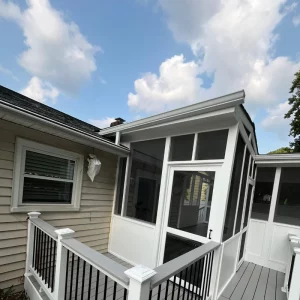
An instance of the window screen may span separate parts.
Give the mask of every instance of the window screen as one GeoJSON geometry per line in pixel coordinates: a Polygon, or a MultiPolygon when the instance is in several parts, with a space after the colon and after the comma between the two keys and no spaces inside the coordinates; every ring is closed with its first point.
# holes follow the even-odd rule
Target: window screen
{"type": "Polygon", "coordinates": [[[158,139],[141,142],[132,143],[131,148],[132,161],[131,165],[130,176],[128,181],[129,187],[127,198],[126,212],[126,216],[152,223],[156,222],[157,211],[159,194],[163,162],[165,143],[165,139],[158,139]]]}
{"type": "Polygon", "coordinates": [[[73,184],[75,161],[67,159],[31,151],[26,151],[24,176],[23,195],[22,203],[71,203],[72,197],[73,184]]]}
{"type": "Polygon", "coordinates": [[[225,155],[227,140],[228,135],[228,131],[227,129],[225,130],[214,131],[199,133],[198,136],[196,155],[195,159],[198,160],[220,159],[224,159],[225,155]]]}
{"type": "Polygon", "coordinates": [[[257,173],[253,203],[252,209],[251,218],[263,220],[268,220],[271,201],[273,189],[276,168],[270,167],[257,167],[257,173]]]}
{"type": "Polygon", "coordinates": [[[239,188],[241,177],[241,173],[243,161],[245,145],[243,138],[239,134],[236,150],[233,169],[231,178],[231,182],[228,201],[226,213],[225,223],[223,231],[223,241],[229,239],[233,234],[233,229],[234,225],[235,215],[237,204],[239,188]]]}
{"type": "Polygon", "coordinates": [[[282,168],[280,180],[277,200],[275,214],[274,218],[274,222],[276,222],[300,226],[300,168],[298,167],[291,168],[285,167],[287,168],[282,168]]]}
{"type": "Polygon", "coordinates": [[[169,161],[183,161],[190,160],[192,159],[192,155],[195,135],[191,134],[192,135],[185,135],[173,137],[171,139],[171,145],[169,161]]]}

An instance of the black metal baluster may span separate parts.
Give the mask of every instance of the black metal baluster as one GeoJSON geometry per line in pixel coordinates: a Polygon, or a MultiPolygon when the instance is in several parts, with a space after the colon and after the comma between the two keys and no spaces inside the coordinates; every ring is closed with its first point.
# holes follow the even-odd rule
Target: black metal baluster
{"type": "Polygon", "coordinates": [[[180,291],[182,283],[182,279],[183,271],[180,272],[180,277],[179,284],[178,293],[177,300],[179,300],[180,296],[180,291]]]}
{"type": "Polygon", "coordinates": [[[54,278],[55,274],[56,258],[56,249],[57,245],[56,241],[54,241],[53,258],[52,273],[51,287],[51,291],[53,292],[54,286],[54,278]]]}
{"type": "Polygon", "coordinates": [[[33,239],[34,243],[33,250],[32,263],[32,267],[33,269],[35,265],[36,255],[36,228],[34,225],[33,236],[34,236],[33,239]]]}
{"type": "MultiPolygon", "coordinates": [[[[96,289],[95,300],[99,299],[98,298],[99,283],[100,272],[101,271],[97,270],[97,274],[96,285],[96,289]]],[[[74,299],[76,300],[76,298],[74,299]]]]}
{"type": "Polygon", "coordinates": [[[208,266],[208,262],[209,258],[207,254],[205,257],[205,261],[204,276],[204,286],[203,293],[202,295],[204,299],[206,299],[207,283],[208,285],[207,280],[208,266]]]}
{"type": "Polygon", "coordinates": [[[44,275],[45,263],[46,258],[45,251],[45,247],[46,235],[43,231],[42,233],[43,234],[42,243],[42,258],[43,256],[42,265],[42,269],[41,271],[42,275],[42,279],[44,279],[44,275]]]}
{"type": "Polygon", "coordinates": [[[81,300],[85,299],[84,298],[84,291],[85,277],[85,270],[86,262],[84,259],[83,264],[83,270],[82,285],[81,296],[81,300]]]}
{"type": "Polygon", "coordinates": [[[91,290],[91,286],[92,274],[92,267],[93,269],[92,265],[90,265],[89,280],[88,295],[88,299],[90,299],[91,290]]]}
{"type": "Polygon", "coordinates": [[[149,296],[149,300],[151,300],[152,296],[152,290],[150,290],[149,296]]]}
{"type": "Polygon", "coordinates": [[[40,229],[39,247],[39,261],[38,272],[39,276],[41,276],[42,262],[42,243],[43,237],[43,233],[40,229]]]}
{"type": "Polygon", "coordinates": [[[198,279],[199,269],[199,259],[195,264],[194,274],[193,281],[193,290],[192,294],[193,292],[192,298],[192,300],[195,295],[195,299],[196,298],[198,286],[197,277],[198,279]]]}
{"type": "Polygon", "coordinates": [[[289,292],[290,288],[292,277],[294,267],[295,259],[295,254],[293,254],[291,262],[290,273],[289,272],[288,286],[288,290],[289,292]]]}
{"type": "Polygon", "coordinates": [[[124,288],[124,292],[123,299],[126,300],[127,296],[127,290],[128,289],[124,288]]]}
{"type": "Polygon", "coordinates": [[[208,293],[209,293],[211,282],[211,276],[213,265],[214,256],[214,252],[215,251],[211,252],[211,260],[209,270],[209,278],[208,293]]]}
{"type": "Polygon", "coordinates": [[[174,275],[173,281],[172,294],[171,299],[174,300],[174,296],[176,283],[176,275],[174,275]]]}
{"type": "Polygon", "coordinates": [[[192,278],[193,268],[193,263],[190,267],[190,272],[189,281],[188,288],[187,299],[189,299],[190,291],[191,282],[192,278]]]}
{"type": "Polygon", "coordinates": [[[67,291],[68,281],[68,277],[69,271],[68,273],[69,265],[69,250],[67,250],[67,261],[66,272],[65,287],[65,300],[67,297],[67,291]]]}
{"type": "Polygon", "coordinates": [[[104,291],[103,300],[107,299],[106,298],[107,290],[107,277],[105,274],[105,278],[104,291]]]}
{"type": "Polygon", "coordinates": [[[36,226],[37,236],[36,251],[36,256],[34,268],[37,272],[38,271],[38,267],[39,255],[39,250],[38,252],[39,246],[39,231],[37,227],[36,226]]]}
{"type": "Polygon", "coordinates": [[[184,287],[183,291],[183,295],[182,300],[184,300],[185,293],[186,289],[187,276],[188,272],[187,272],[189,268],[188,266],[185,270],[185,274],[184,285],[183,289],[184,287]]]}
{"type": "Polygon", "coordinates": [[[49,259],[48,274],[48,288],[50,287],[51,281],[51,277],[52,261],[52,244],[53,240],[54,239],[50,238],[50,250],[49,259]]]}
{"type": "Polygon", "coordinates": [[[75,255],[76,254],[72,253],[72,257],[71,268],[70,283],[70,286],[69,299],[70,300],[72,299],[72,294],[73,282],[74,266],[74,259],[75,255]]]}
{"type": "Polygon", "coordinates": [[[113,300],[117,299],[116,298],[116,292],[117,286],[117,282],[114,282],[113,296],[113,300]]]}
{"type": "Polygon", "coordinates": [[[157,300],[161,299],[160,298],[161,288],[161,283],[158,288],[157,300]]]}
{"type": "Polygon", "coordinates": [[[198,280],[199,286],[199,291],[198,295],[200,299],[202,292],[203,275],[203,268],[204,262],[204,258],[205,257],[201,258],[200,262],[199,271],[199,276],[198,280]]]}
{"type": "Polygon", "coordinates": [[[48,266],[49,260],[49,242],[50,238],[47,234],[46,236],[46,248],[47,246],[46,251],[46,261],[45,276],[45,282],[47,283],[49,279],[47,275],[48,275],[48,271],[49,265],[48,266]]]}
{"type": "Polygon", "coordinates": [[[76,278],[75,293],[75,300],[77,300],[78,291],[79,277],[80,260],[80,259],[79,255],[77,258],[77,267],[76,278]]]}
{"type": "Polygon", "coordinates": [[[166,286],[165,299],[167,299],[168,295],[169,284],[169,280],[168,278],[166,286]]]}

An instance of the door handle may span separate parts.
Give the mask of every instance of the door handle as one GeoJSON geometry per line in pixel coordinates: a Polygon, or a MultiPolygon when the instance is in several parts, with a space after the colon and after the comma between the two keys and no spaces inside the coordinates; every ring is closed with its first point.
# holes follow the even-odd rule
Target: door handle
{"type": "Polygon", "coordinates": [[[207,238],[211,239],[211,235],[213,230],[211,228],[209,231],[209,237],[207,238]]]}

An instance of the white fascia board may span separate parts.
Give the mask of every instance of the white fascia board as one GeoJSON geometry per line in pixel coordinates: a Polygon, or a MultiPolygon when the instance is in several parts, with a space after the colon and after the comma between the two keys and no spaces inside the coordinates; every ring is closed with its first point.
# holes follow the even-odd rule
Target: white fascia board
{"type": "Polygon", "coordinates": [[[284,166],[299,167],[300,165],[300,154],[296,153],[298,154],[272,154],[256,155],[255,158],[255,163],[259,166],[279,166],[277,167],[284,166]]]}
{"type": "Polygon", "coordinates": [[[160,124],[194,116],[214,111],[216,111],[232,107],[237,106],[244,103],[245,94],[243,90],[235,93],[229,94],[224,96],[201,102],[181,108],[173,110],[163,113],[142,119],[132,122],[123,124],[116,126],[103,129],[98,133],[101,135],[114,135],[118,131],[122,133],[126,133],[130,131],[141,129],[160,124]]]}
{"type": "Polygon", "coordinates": [[[8,106],[0,102],[0,113],[1,119],[18,124],[21,124],[26,127],[37,130],[47,133],[82,144],[106,151],[120,156],[126,156],[131,151],[124,147],[116,145],[112,142],[104,140],[101,136],[93,135],[67,125],[60,123],[49,118],[44,117],[42,118],[37,114],[15,106],[8,106]],[[18,122],[14,122],[15,119],[18,122]]]}

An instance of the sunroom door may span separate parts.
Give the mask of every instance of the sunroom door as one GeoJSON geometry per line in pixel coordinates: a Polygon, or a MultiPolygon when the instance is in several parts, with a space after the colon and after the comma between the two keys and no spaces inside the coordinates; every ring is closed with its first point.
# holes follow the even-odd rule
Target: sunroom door
{"type": "Polygon", "coordinates": [[[168,178],[165,208],[163,218],[163,230],[161,239],[160,264],[175,258],[209,241],[211,237],[213,225],[210,217],[213,210],[216,214],[217,207],[217,203],[215,203],[213,198],[219,167],[213,166],[209,167],[193,166],[169,166],[168,173],[168,178]]]}

